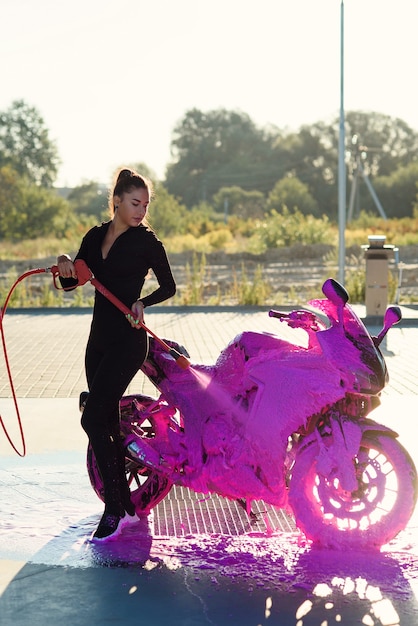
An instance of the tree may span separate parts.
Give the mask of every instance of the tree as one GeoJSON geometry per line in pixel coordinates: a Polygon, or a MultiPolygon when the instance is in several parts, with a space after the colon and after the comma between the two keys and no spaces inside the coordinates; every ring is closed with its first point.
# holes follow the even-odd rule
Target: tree
{"type": "Polygon", "coordinates": [[[319,208],[317,203],[310,193],[307,185],[299,180],[297,177],[288,176],[278,181],[268,196],[267,205],[270,210],[274,209],[279,212],[285,207],[292,210],[298,209],[302,215],[311,215],[319,217],[319,208]]]}
{"type": "Polygon", "coordinates": [[[346,114],[346,135],[348,139],[347,151],[351,152],[351,140],[355,137],[357,142],[355,146],[359,144],[367,157],[365,165],[368,175],[372,177],[389,175],[400,166],[407,166],[410,162],[418,159],[418,133],[410,128],[403,120],[379,113],[369,113],[361,111],[352,111],[346,114]]]}
{"type": "MultiPolygon", "coordinates": [[[[318,213],[336,221],[338,202],[339,117],[330,122],[320,121],[310,126],[304,125],[296,132],[286,133],[273,127],[258,129],[247,115],[222,109],[205,113],[193,108],[174,129],[172,144],[173,162],[167,167],[166,182],[168,190],[183,201],[189,209],[203,200],[212,202],[221,188],[239,188],[246,192],[254,191],[268,195],[279,180],[289,177],[297,179],[306,186],[306,191],[318,205],[318,213]]],[[[366,158],[363,163],[366,173],[377,182],[378,176],[389,176],[398,169],[418,160],[418,133],[411,130],[404,121],[381,114],[352,111],[346,113],[347,154],[354,153],[351,137],[357,136],[366,158]]],[[[348,180],[353,178],[353,169],[348,167],[348,180]]],[[[382,206],[386,204],[384,196],[379,196],[382,206]]]]}
{"type": "Polygon", "coordinates": [[[67,225],[72,221],[68,203],[57,195],[54,191],[40,187],[23,178],[10,166],[5,166],[0,169],[0,201],[1,205],[0,220],[0,239],[9,239],[15,241],[49,235],[64,235],[67,225]]]}
{"type": "Polygon", "coordinates": [[[308,191],[320,208],[320,213],[337,218],[337,184],[338,156],[337,147],[333,147],[326,137],[316,132],[315,126],[302,126],[298,132],[286,134],[278,138],[275,146],[275,150],[281,149],[279,159],[285,163],[284,171],[275,181],[288,177],[296,178],[302,183],[306,185],[308,191]]]}
{"type": "Polygon", "coordinates": [[[75,187],[69,194],[67,199],[74,212],[78,214],[82,213],[86,215],[93,215],[99,220],[109,218],[109,215],[107,214],[108,202],[106,190],[98,183],[94,181],[88,181],[79,186],[75,187]]]}
{"type": "MultiPolygon", "coordinates": [[[[388,218],[393,217],[399,218],[406,217],[412,217],[417,196],[418,176],[418,160],[406,166],[398,168],[388,176],[381,176],[375,179],[374,184],[374,188],[379,198],[384,198],[384,209],[388,218]]],[[[364,210],[368,212],[376,212],[369,194],[366,198],[362,197],[364,210]]]]}
{"type": "Polygon", "coordinates": [[[219,212],[223,212],[225,219],[231,215],[236,215],[244,219],[251,218],[263,217],[266,211],[266,201],[263,193],[255,190],[249,191],[244,190],[236,186],[230,187],[223,187],[214,195],[213,200],[215,210],[219,212]]]}
{"type": "Polygon", "coordinates": [[[22,208],[25,218],[18,234],[20,239],[30,239],[54,235],[59,236],[63,236],[69,225],[73,223],[72,219],[73,214],[65,200],[57,195],[55,191],[43,188],[33,184],[31,185],[26,184],[23,189],[22,208]]]}
{"type": "Polygon", "coordinates": [[[155,192],[155,196],[150,204],[148,221],[159,237],[163,238],[165,237],[183,233],[185,229],[185,222],[187,214],[187,210],[177,199],[170,195],[163,185],[157,184],[155,192]]]}
{"type": "Polygon", "coordinates": [[[201,201],[210,201],[215,193],[223,186],[238,186],[245,190],[258,189],[265,179],[271,180],[272,174],[277,181],[277,174],[268,171],[268,159],[275,135],[269,131],[258,129],[249,117],[244,113],[222,109],[210,111],[206,113],[192,108],[174,129],[171,149],[174,161],[167,167],[165,185],[170,193],[182,199],[189,209],[201,201]]]}
{"type": "Polygon", "coordinates": [[[4,112],[0,113],[0,166],[9,165],[21,176],[36,184],[51,187],[56,178],[59,162],[56,144],[51,140],[43,119],[40,114],[35,108],[30,106],[22,100],[17,100],[4,112]]]}
{"type": "Polygon", "coordinates": [[[9,239],[14,239],[16,234],[19,230],[23,221],[24,217],[19,209],[23,200],[23,192],[19,175],[14,169],[9,166],[2,166],[0,170],[0,239],[8,238],[9,239]]]}
{"type": "MultiPolygon", "coordinates": [[[[404,167],[418,159],[418,133],[414,131],[402,120],[379,113],[369,113],[362,111],[348,111],[345,117],[345,131],[347,139],[346,153],[350,160],[347,173],[348,179],[348,188],[352,182],[357,160],[360,150],[362,166],[373,187],[379,176],[389,176],[400,167],[404,167]]],[[[329,172],[337,173],[339,129],[339,119],[335,118],[330,124],[319,122],[310,127],[311,134],[319,139],[326,150],[326,161],[321,167],[327,167],[329,172]]],[[[368,191],[364,192],[361,203],[374,211],[376,211],[368,191]]],[[[315,189],[311,187],[311,191],[322,209],[321,189],[315,189]]],[[[333,203],[336,208],[337,200],[337,192],[335,183],[333,183],[333,203]]],[[[378,194],[383,207],[388,203],[384,195],[378,194]]]]}

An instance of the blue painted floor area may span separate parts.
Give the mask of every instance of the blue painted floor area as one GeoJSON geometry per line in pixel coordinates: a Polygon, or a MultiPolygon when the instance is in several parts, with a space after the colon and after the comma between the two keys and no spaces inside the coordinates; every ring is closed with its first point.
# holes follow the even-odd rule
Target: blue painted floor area
{"type": "MultiPolygon", "coordinates": [[[[233,573],[233,563],[229,572],[223,572],[222,558],[216,567],[195,569],[179,562],[175,568],[156,558],[134,565],[125,566],[103,560],[99,567],[48,566],[32,563],[26,563],[8,586],[0,599],[1,624],[34,625],[62,623],[66,625],[109,624],[201,625],[206,624],[248,626],[278,624],[282,625],[359,624],[402,624],[412,626],[417,623],[417,601],[397,558],[384,554],[371,555],[339,554],[307,550],[289,567],[283,558],[273,559],[265,554],[253,558],[244,575],[233,573]],[[268,566],[270,570],[266,580],[256,578],[260,559],[262,572],[268,566]]],[[[211,548],[207,545],[207,558],[212,560],[211,548]]],[[[171,560],[179,559],[174,549],[171,560]]]]}

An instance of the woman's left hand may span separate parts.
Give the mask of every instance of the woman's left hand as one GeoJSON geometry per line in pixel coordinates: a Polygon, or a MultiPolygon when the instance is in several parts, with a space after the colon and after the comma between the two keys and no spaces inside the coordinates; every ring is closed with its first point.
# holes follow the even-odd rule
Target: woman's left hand
{"type": "Polygon", "coordinates": [[[136,300],[131,307],[132,314],[131,318],[129,315],[128,320],[133,328],[142,328],[138,322],[144,323],[144,307],[142,301],[136,300]]]}

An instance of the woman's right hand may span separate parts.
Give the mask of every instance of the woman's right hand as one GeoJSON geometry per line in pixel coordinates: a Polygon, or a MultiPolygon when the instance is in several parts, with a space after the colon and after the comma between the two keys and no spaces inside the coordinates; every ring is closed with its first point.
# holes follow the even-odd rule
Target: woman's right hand
{"type": "Polygon", "coordinates": [[[57,265],[60,276],[64,278],[72,278],[77,279],[77,273],[74,265],[69,255],[65,254],[61,255],[57,258],[57,265]]]}

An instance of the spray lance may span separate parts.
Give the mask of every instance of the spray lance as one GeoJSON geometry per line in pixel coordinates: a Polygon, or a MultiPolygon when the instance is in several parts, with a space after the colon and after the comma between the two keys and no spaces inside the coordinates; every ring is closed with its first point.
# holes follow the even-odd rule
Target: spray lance
{"type": "MultiPolygon", "coordinates": [[[[165,351],[169,353],[176,361],[177,364],[183,369],[188,369],[190,363],[186,357],[170,346],[149,329],[144,323],[137,319],[133,318],[132,310],[130,309],[96,279],[86,263],[82,259],[78,259],[73,263],[76,269],[78,282],[77,286],[81,286],[89,282],[104,296],[122,312],[128,319],[141,327],[161,345],[165,351]]],[[[49,270],[53,274],[54,286],[59,289],[57,281],[59,275],[58,266],[52,266],[49,270]]]]}

